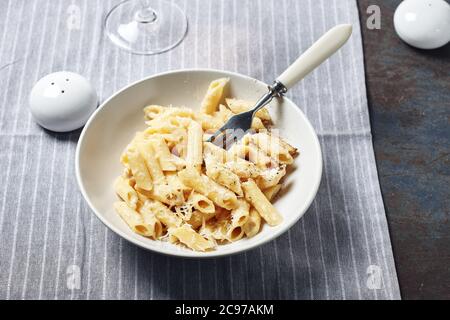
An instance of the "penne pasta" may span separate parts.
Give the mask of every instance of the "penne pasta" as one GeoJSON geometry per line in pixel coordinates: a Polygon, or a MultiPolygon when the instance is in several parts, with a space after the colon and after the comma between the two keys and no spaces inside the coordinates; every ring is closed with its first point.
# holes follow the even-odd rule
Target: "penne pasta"
{"type": "Polygon", "coordinates": [[[222,125],[226,123],[226,122],[235,114],[231,111],[225,106],[221,104],[219,105],[219,109],[216,113],[215,111],[214,117],[220,119],[222,125]]]}
{"type": "Polygon", "coordinates": [[[192,120],[188,128],[188,140],[186,160],[186,164],[191,166],[195,168],[200,171],[203,160],[202,152],[203,146],[203,140],[202,142],[203,133],[201,125],[192,120]]]}
{"type": "Polygon", "coordinates": [[[136,190],[136,192],[138,196],[138,206],[136,207],[141,207],[145,202],[145,201],[149,200],[149,196],[148,198],[143,192],[147,192],[146,191],[140,190],[136,190]]]}
{"type": "Polygon", "coordinates": [[[230,224],[229,221],[223,220],[219,220],[213,221],[213,218],[212,220],[206,223],[205,224],[201,229],[200,227],[199,233],[206,237],[211,238],[215,240],[222,241],[222,242],[229,241],[228,234],[230,228],[230,224]]]}
{"type": "Polygon", "coordinates": [[[253,180],[251,179],[241,184],[243,189],[245,197],[250,204],[254,207],[265,221],[271,226],[276,226],[282,222],[282,217],[280,214],[270,202],[264,195],[253,180]]]}
{"type": "Polygon", "coordinates": [[[194,115],[194,120],[201,124],[203,130],[208,131],[212,131],[212,134],[213,133],[223,125],[223,121],[220,119],[207,114],[201,113],[194,115]]]}
{"type": "Polygon", "coordinates": [[[205,213],[198,210],[194,210],[190,218],[187,222],[188,224],[192,226],[192,228],[196,229],[202,226],[204,222],[205,222],[213,218],[215,214],[214,212],[212,213],[205,213]]]}
{"type": "Polygon", "coordinates": [[[244,199],[239,199],[238,202],[238,206],[237,208],[232,210],[231,213],[231,225],[234,226],[242,226],[247,222],[249,215],[250,206],[247,201],[243,200],[244,199]]]}
{"type": "Polygon", "coordinates": [[[163,227],[161,223],[156,217],[154,213],[146,206],[142,206],[139,211],[144,222],[144,224],[147,228],[153,239],[159,239],[162,235],[163,231],[163,227]]]}
{"type": "Polygon", "coordinates": [[[202,213],[208,214],[215,213],[215,207],[213,201],[209,199],[205,196],[201,194],[196,192],[192,192],[189,197],[187,201],[192,207],[202,213]]]}
{"type": "Polygon", "coordinates": [[[255,208],[251,208],[249,214],[249,216],[246,222],[243,226],[243,229],[245,234],[249,239],[258,233],[261,227],[261,217],[260,215],[255,208]]]}
{"type": "Polygon", "coordinates": [[[232,242],[236,241],[240,239],[244,236],[244,232],[243,227],[246,223],[249,217],[249,213],[250,205],[244,199],[238,199],[238,208],[231,210],[231,222],[227,231],[226,236],[228,240],[232,242]]]}
{"type": "Polygon", "coordinates": [[[262,171],[256,180],[258,186],[262,189],[266,189],[274,186],[280,183],[280,180],[285,176],[286,172],[286,167],[285,165],[281,165],[281,166],[268,169],[262,171]]]}
{"type": "Polygon", "coordinates": [[[239,226],[231,225],[227,231],[226,235],[226,239],[231,242],[234,242],[240,240],[244,235],[244,231],[242,226],[239,226]]]}
{"type": "Polygon", "coordinates": [[[172,186],[172,189],[176,190],[185,191],[189,191],[189,193],[192,189],[184,185],[178,175],[177,172],[167,172],[165,175],[166,179],[168,184],[172,186]]]}
{"type": "Polygon", "coordinates": [[[206,239],[190,227],[187,225],[183,225],[183,226],[170,230],[170,234],[183,244],[192,249],[198,251],[205,251],[214,248],[215,244],[211,241],[206,239]]]}
{"type": "MultiPolygon", "coordinates": [[[[251,110],[255,105],[255,103],[250,102],[243,100],[228,98],[227,97],[226,102],[228,107],[236,114],[251,110]]],[[[258,111],[255,116],[261,120],[270,121],[271,121],[271,118],[267,108],[263,108],[259,110],[258,111]]]]}
{"type": "Polygon", "coordinates": [[[163,114],[165,109],[166,109],[165,107],[157,105],[151,105],[147,106],[143,109],[145,117],[145,119],[149,120],[154,119],[163,114]]]}
{"type": "Polygon", "coordinates": [[[298,153],[298,150],[294,147],[292,146],[284,140],[282,139],[277,135],[273,134],[273,131],[270,135],[271,139],[273,139],[283,148],[287,150],[293,156],[298,153]]]}
{"type": "Polygon", "coordinates": [[[145,117],[145,119],[150,121],[157,118],[166,117],[166,119],[170,117],[186,117],[191,118],[194,114],[194,113],[191,109],[183,107],[165,107],[157,105],[149,105],[143,109],[145,117]]]}
{"type": "Polygon", "coordinates": [[[270,227],[282,223],[282,216],[271,203],[282,187],[281,180],[286,174],[286,166],[293,163],[298,150],[278,136],[276,130],[265,129],[272,119],[266,107],[258,111],[252,121],[251,130],[237,143],[227,150],[205,141],[218,129],[235,114],[247,111],[253,107],[253,103],[243,100],[226,97],[226,89],[229,79],[223,78],[212,81],[200,106],[200,112],[184,107],[149,105],[144,108],[144,116],[147,127],[143,131],[137,132],[119,159],[125,170],[114,182],[114,190],[121,201],[113,203],[114,209],[131,230],[153,241],[164,241],[196,251],[207,251],[215,249],[218,245],[253,237],[260,232],[264,219],[270,227]]]}
{"type": "Polygon", "coordinates": [[[120,216],[128,225],[133,231],[137,233],[150,238],[153,234],[152,230],[149,230],[140,214],[131,208],[124,202],[115,202],[114,207],[116,211],[120,216]]]}
{"type": "Polygon", "coordinates": [[[281,188],[281,184],[276,184],[276,185],[269,187],[263,190],[263,192],[266,197],[269,201],[272,201],[278,193],[279,192],[281,188]]]}
{"type": "Polygon", "coordinates": [[[272,158],[267,155],[253,144],[249,144],[247,147],[246,145],[249,162],[250,161],[254,163],[260,168],[265,169],[270,167],[274,165],[274,162],[272,158]]]}
{"type": "Polygon", "coordinates": [[[256,178],[260,173],[260,169],[253,163],[239,157],[235,157],[233,160],[233,154],[209,142],[204,142],[204,158],[212,157],[219,163],[223,163],[226,168],[230,170],[234,173],[240,178],[246,178],[244,179],[252,178],[256,178]]]}
{"type": "Polygon", "coordinates": [[[255,116],[252,120],[251,129],[252,129],[256,131],[262,130],[267,128],[265,126],[264,124],[260,118],[256,117],[255,116]]]}
{"type": "Polygon", "coordinates": [[[282,146],[278,143],[278,139],[273,138],[265,133],[257,133],[257,134],[250,136],[250,141],[258,147],[262,151],[273,159],[278,163],[285,164],[292,164],[294,160],[289,151],[282,146]]]}
{"type": "Polygon", "coordinates": [[[240,142],[233,145],[229,148],[227,152],[228,156],[227,157],[228,161],[238,161],[238,159],[243,159],[247,158],[248,150],[248,145],[244,139],[243,138],[240,142]]]}
{"type": "Polygon", "coordinates": [[[169,228],[174,228],[180,226],[182,223],[182,219],[179,217],[162,203],[158,201],[152,200],[147,200],[143,206],[143,210],[148,210],[154,213],[155,217],[165,225],[169,228]]]}
{"type": "Polygon", "coordinates": [[[154,188],[150,191],[142,191],[143,194],[150,199],[156,200],[165,204],[171,207],[184,204],[184,195],[183,191],[175,188],[171,185],[167,184],[159,184],[154,186],[154,188]]]}
{"type": "Polygon", "coordinates": [[[221,100],[224,92],[225,87],[230,80],[227,78],[222,78],[213,81],[209,86],[206,94],[201,104],[201,112],[207,114],[212,114],[216,111],[221,100]]]}
{"type": "Polygon", "coordinates": [[[136,144],[141,156],[144,160],[154,184],[165,184],[165,177],[163,172],[159,164],[154,155],[154,151],[151,142],[147,140],[139,140],[136,144]]]}
{"type": "Polygon", "coordinates": [[[189,221],[191,218],[193,213],[193,209],[192,205],[188,204],[189,203],[184,203],[184,204],[177,206],[175,206],[175,211],[178,216],[185,221],[189,221]]]}
{"type": "Polygon", "coordinates": [[[141,155],[137,149],[133,145],[133,147],[128,148],[127,155],[126,154],[128,164],[134,178],[136,182],[136,187],[142,190],[146,190],[147,191],[152,190],[153,186],[151,177],[147,167],[141,155]]]}
{"type": "Polygon", "coordinates": [[[129,181],[124,178],[124,177],[121,176],[116,179],[114,186],[116,192],[122,200],[126,202],[127,205],[131,208],[135,210],[137,206],[138,200],[139,200],[137,192],[130,186],[129,181]]]}
{"type": "Polygon", "coordinates": [[[177,173],[183,184],[204,195],[213,201],[217,205],[227,209],[234,209],[237,205],[237,198],[235,194],[231,191],[218,184],[206,176],[207,175],[200,174],[194,169],[189,167],[177,173]]]}
{"type": "Polygon", "coordinates": [[[182,169],[185,165],[185,161],[171,153],[167,144],[162,136],[155,135],[149,139],[155,153],[155,157],[156,157],[160,166],[163,171],[176,171],[182,169]]]}
{"type": "Polygon", "coordinates": [[[212,157],[208,157],[205,159],[206,175],[219,184],[224,186],[238,195],[243,197],[242,187],[241,189],[240,179],[238,175],[237,175],[224,165],[216,161],[212,157]]]}
{"type": "Polygon", "coordinates": [[[230,161],[226,163],[225,162],[225,167],[229,169],[241,178],[245,179],[258,177],[260,173],[260,169],[252,163],[248,161],[241,159],[242,161],[239,160],[235,161],[230,161]]]}
{"type": "MultiPolygon", "coordinates": [[[[150,128],[154,128],[159,130],[163,130],[165,128],[182,129],[186,129],[192,120],[188,117],[172,116],[169,114],[163,114],[162,116],[146,122],[147,126],[150,128]]],[[[147,132],[151,132],[148,129],[147,132]]]]}

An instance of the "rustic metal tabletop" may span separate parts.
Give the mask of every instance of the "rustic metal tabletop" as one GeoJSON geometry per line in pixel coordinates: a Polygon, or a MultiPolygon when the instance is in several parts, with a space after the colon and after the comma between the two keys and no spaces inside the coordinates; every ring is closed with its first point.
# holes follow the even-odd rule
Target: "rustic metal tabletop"
{"type": "Polygon", "coordinates": [[[415,49],[402,42],[396,35],[393,25],[393,15],[400,0],[358,0],[363,34],[367,88],[373,138],[379,175],[389,226],[402,297],[406,299],[450,299],[450,44],[440,49],[428,51],[415,49]],[[371,14],[366,11],[370,5],[378,5],[381,10],[381,28],[371,30],[366,27],[367,20],[371,14]]]}

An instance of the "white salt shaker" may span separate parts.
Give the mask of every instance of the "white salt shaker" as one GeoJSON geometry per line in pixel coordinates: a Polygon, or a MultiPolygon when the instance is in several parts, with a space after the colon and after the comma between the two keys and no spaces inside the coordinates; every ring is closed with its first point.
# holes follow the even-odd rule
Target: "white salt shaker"
{"type": "Polygon", "coordinates": [[[61,71],[50,74],[42,78],[36,83],[31,92],[29,100],[30,108],[32,114],[37,123],[48,130],[59,132],[68,132],[82,127],[87,121],[97,106],[97,96],[95,91],[87,79],[80,75],[72,72],[61,71]]]}
{"type": "Polygon", "coordinates": [[[401,39],[412,46],[422,49],[434,49],[446,45],[450,40],[450,6],[445,0],[403,0],[395,11],[394,20],[394,26],[397,33],[401,39]]]}

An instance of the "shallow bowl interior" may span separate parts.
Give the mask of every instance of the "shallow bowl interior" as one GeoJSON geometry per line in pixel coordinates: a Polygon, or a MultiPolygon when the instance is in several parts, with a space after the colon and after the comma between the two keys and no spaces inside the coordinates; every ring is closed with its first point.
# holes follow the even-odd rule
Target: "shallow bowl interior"
{"type": "Polygon", "coordinates": [[[267,91],[267,85],[257,80],[235,73],[213,70],[182,70],[160,74],[146,78],[128,86],[115,94],[100,106],[87,123],[80,137],[76,154],[76,167],[77,179],[82,193],[92,210],[103,223],[119,235],[137,245],[160,253],[188,257],[204,257],[219,256],[237,253],[253,248],[275,238],[287,230],[305,213],[315,196],[321,179],[322,167],[321,149],[316,135],[311,125],[302,112],[293,102],[286,98],[271,103],[269,109],[274,121],[274,126],[286,140],[300,150],[300,154],[296,159],[292,169],[285,179],[283,189],[275,203],[276,207],[284,217],[283,223],[275,227],[264,226],[261,232],[255,237],[220,246],[214,251],[204,253],[191,251],[168,243],[148,239],[134,233],[128,227],[114,211],[112,205],[117,199],[112,186],[115,178],[120,175],[123,169],[119,159],[121,153],[137,131],[145,128],[142,109],[149,104],[184,106],[197,109],[209,83],[213,80],[222,77],[230,77],[229,96],[254,101],[267,91]]]}

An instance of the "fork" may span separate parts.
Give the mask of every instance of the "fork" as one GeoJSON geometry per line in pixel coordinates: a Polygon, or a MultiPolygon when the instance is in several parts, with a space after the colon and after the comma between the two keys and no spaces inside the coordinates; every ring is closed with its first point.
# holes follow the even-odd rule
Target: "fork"
{"type": "Polygon", "coordinates": [[[260,98],[251,110],[234,115],[217,131],[206,141],[212,142],[216,145],[227,149],[233,144],[240,140],[248,131],[251,127],[253,118],[258,111],[269,103],[276,97],[281,98],[291,88],[331,56],[345,44],[349,38],[352,32],[352,26],[349,24],[342,24],[334,27],[327,32],[306,51],[277,78],[271,86],[268,86],[268,92],[260,98]]]}

